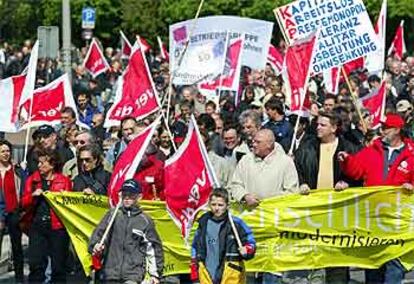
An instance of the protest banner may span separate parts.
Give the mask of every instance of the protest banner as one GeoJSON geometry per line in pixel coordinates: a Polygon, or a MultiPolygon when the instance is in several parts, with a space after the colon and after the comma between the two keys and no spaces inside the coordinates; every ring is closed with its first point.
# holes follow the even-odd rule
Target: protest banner
{"type": "Polygon", "coordinates": [[[277,19],[286,38],[290,43],[311,33],[320,28],[321,32],[318,41],[318,46],[312,68],[313,74],[317,74],[333,67],[342,65],[356,58],[365,56],[378,50],[378,38],[373,29],[369,16],[362,0],[348,0],[340,1],[336,0],[320,1],[301,1],[293,2],[284,6],[275,9],[274,12],[277,19]]]}
{"type": "Polygon", "coordinates": [[[199,90],[202,95],[206,96],[207,100],[211,100],[215,102],[219,106],[219,96],[221,91],[224,90],[237,91],[239,87],[240,76],[241,68],[241,64],[243,41],[243,35],[239,35],[241,36],[231,39],[227,38],[226,42],[225,53],[223,60],[220,74],[215,78],[211,81],[203,82],[198,85],[199,90]]]}
{"type": "MultiPolygon", "coordinates": [[[[235,204],[232,208],[232,214],[241,218],[252,228],[257,244],[256,257],[246,263],[247,271],[265,272],[350,266],[364,268],[377,268],[391,259],[399,258],[407,270],[414,268],[414,205],[414,196],[398,188],[388,187],[374,187],[372,188],[354,188],[335,193],[332,189],[319,189],[306,196],[292,194],[263,200],[255,210],[247,211],[235,204]]],[[[89,273],[91,258],[87,251],[87,243],[94,229],[106,212],[108,202],[105,196],[93,195],[87,196],[81,193],[63,192],[45,194],[49,203],[64,223],[77,253],[86,272],[89,273]]],[[[180,230],[169,217],[164,202],[154,201],[140,201],[141,208],[152,217],[163,244],[165,261],[164,276],[189,272],[190,256],[190,247],[185,246],[180,230]]],[[[194,234],[194,227],[190,239],[194,234]]]]}
{"type": "Polygon", "coordinates": [[[242,18],[234,16],[212,16],[197,19],[197,24],[189,41],[188,49],[179,68],[177,70],[178,59],[185,45],[188,35],[193,24],[193,20],[184,21],[171,25],[169,30],[170,48],[170,63],[172,72],[174,72],[173,83],[178,85],[195,84],[201,79],[208,79],[207,76],[214,71],[217,71],[213,76],[217,76],[220,70],[213,70],[209,63],[213,59],[211,56],[216,55],[211,50],[212,42],[217,42],[219,38],[222,38],[224,43],[227,31],[232,31],[234,35],[230,35],[230,39],[234,38],[241,34],[245,34],[243,49],[242,65],[250,67],[253,69],[264,69],[266,64],[269,45],[272,33],[273,23],[256,19],[242,18]],[[198,63],[198,67],[193,65],[198,63]]]}
{"type": "Polygon", "coordinates": [[[376,52],[372,53],[366,57],[365,66],[370,73],[376,73],[380,72],[384,69],[386,37],[386,30],[387,8],[387,0],[383,0],[380,12],[376,23],[374,27],[375,32],[378,38],[378,49],[376,52]]]}

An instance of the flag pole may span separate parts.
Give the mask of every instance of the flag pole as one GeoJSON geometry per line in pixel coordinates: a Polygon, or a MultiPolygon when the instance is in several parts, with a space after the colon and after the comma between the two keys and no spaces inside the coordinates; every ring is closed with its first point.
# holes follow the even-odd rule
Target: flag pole
{"type": "Polygon", "coordinates": [[[300,108],[297,114],[297,119],[295,125],[294,132],[293,134],[291,143],[288,154],[289,156],[293,156],[293,150],[297,133],[298,131],[299,123],[301,116],[301,114],[303,107],[306,94],[306,91],[308,79],[305,84],[305,87],[303,91],[299,91],[301,92],[300,95],[301,102],[300,103],[300,108]],[[305,92],[304,94],[302,93],[305,92]]]}
{"type": "Polygon", "coordinates": [[[36,74],[38,58],[38,49],[39,43],[37,39],[31,51],[31,53],[29,63],[27,70],[27,73],[25,81],[25,85],[23,89],[24,95],[26,91],[26,80],[31,79],[31,72],[34,72],[33,77],[34,75],[33,82],[34,83],[28,82],[31,86],[29,86],[29,90],[30,92],[29,96],[30,100],[29,106],[28,121],[26,131],[25,144],[23,162],[24,167],[28,166],[27,165],[28,145],[29,145],[30,125],[32,118],[32,111],[33,105],[34,93],[36,78],[36,74]],[[32,56],[35,56],[35,63],[32,63],[32,56]],[[32,71],[31,68],[35,68],[32,71]]]}
{"type": "Polygon", "coordinates": [[[225,48],[223,61],[222,65],[222,69],[220,74],[218,90],[217,98],[217,111],[219,114],[220,110],[220,98],[223,81],[223,76],[226,62],[229,42],[229,34],[227,30],[226,31],[225,48]]]}
{"type": "Polygon", "coordinates": [[[168,90],[167,101],[167,112],[166,116],[167,122],[167,124],[169,120],[170,106],[171,102],[172,84],[176,71],[180,66],[183,59],[185,53],[186,53],[189,43],[191,37],[195,29],[199,15],[201,11],[201,9],[204,3],[204,0],[201,0],[199,4],[198,9],[195,16],[193,24],[185,44],[184,47],[183,51],[179,55],[177,67],[171,72],[171,69],[170,72],[170,78],[168,90]]]}
{"type": "Polygon", "coordinates": [[[168,134],[169,134],[172,144],[173,147],[175,151],[177,151],[177,147],[174,141],[174,138],[171,131],[167,121],[165,117],[165,115],[162,111],[161,109],[161,115],[163,119],[161,120],[163,120],[168,134]]]}
{"type": "Polygon", "coordinates": [[[362,116],[362,115],[357,99],[358,99],[350,83],[349,79],[343,66],[342,65],[341,70],[342,72],[349,89],[351,94],[351,98],[353,102],[355,107],[362,126],[365,133],[367,132],[367,126],[362,116]]]}

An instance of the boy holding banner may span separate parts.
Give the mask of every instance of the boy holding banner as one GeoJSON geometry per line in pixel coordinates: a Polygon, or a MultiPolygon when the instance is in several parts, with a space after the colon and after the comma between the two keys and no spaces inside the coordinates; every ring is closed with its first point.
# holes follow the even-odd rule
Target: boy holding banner
{"type": "Polygon", "coordinates": [[[213,284],[222,283],[245,283],[245,270],[243,260],[253,258],[256,250],[256,244],[251,230],[241,219],[233,217],[228,213],[229,203],[229,198],[227,190],[220,188],[214,189],[209,198],[210,212],[205,213],[199,220],[199,225],[194,237],[192,247],[192,254],[191,277],[194,280],[198,279],[201,284],[209,283],[213,284]]]}

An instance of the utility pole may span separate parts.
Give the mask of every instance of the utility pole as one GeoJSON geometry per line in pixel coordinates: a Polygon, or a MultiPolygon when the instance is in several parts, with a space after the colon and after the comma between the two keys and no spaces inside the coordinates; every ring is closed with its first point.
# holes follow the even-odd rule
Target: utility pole
{"type": "Polygon", "coordinates": [[[70,0],[62,0],[62,44],[63,42],[62,53],[63,65],[64,71],[68,74],[69,78],[70,82],[71,80],[71,74],[72,76],[71,67],[71,19],[70,4],[70,0]]]}

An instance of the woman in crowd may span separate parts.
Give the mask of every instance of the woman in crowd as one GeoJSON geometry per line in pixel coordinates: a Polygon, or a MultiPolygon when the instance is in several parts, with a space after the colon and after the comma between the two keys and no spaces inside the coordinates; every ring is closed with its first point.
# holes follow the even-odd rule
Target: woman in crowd
{"type": "Polygon", "coordinates": [[[82,146],[79,150],[78,159],[79,170],[79,174],[74,178],[74,191],[81,191],[86,194],[97,194],[106,195],[107,187],[109,183],[111,174],[108,171],[104,170],[102,153],[98,145],[94,144],[82,146]]]}
{"type": "Polygon", "coordinates": [[[21,201],[21,195],[23,191],[24,181],[24,172],[19,168],[13,165],[11,160],[12,146],[10,142],[4,139],[0,139],[0,209],[0,256],[1,254],[1,247],[4,231],[7,226],[11,242],[13,259],[13,263],[16,283],[23,283],[24,278],[23,269],[23,253],[21,240],[22,232],[19,226],[21,201]]]}
{"type": "Polygon", "coordinates": [[[38,170],[33,173],[28,179],[26,183],[22,200],[23,207],[31,217],[31,225],[29,229],[29,265],[30,271],[29,278],[29,282],[34,283],[41,283],[45,281],[45,273],[48,263],[48,255],[51,259],[51,266],[52,272],[51,279],[53,283],[59,283],[66,282],[66,264],[69,242],[69,237],[60,219],[50,207],[42,193],[49,192],[54,192],[71,191],[72,187],[70,179],[61,173],[61,164],[57,151],[41,151],[38,155],[38,170]]]}

